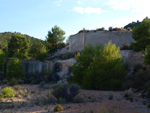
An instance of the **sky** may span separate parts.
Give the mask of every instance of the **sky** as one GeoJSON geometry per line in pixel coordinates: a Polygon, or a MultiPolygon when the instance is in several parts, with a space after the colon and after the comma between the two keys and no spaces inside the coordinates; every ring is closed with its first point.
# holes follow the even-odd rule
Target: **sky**
{"type": "Polygon", "coordinates": [[[146,17],[150,17],[150,6],[149,8],[150,1],[148,0],[0,0],[0,32],[19,32],[23,34],[27,34],[34,37],[44,40],[46,39],[47,34],[50,29],[56,25],[66,32],[65,36],[68,37],[71,35],[75,34],[80,30],[84,28],[87,29],[91,30],[103,27],[107,29],[110,27],[123,27],[129,23],[133,21],[137,22],[137,20],[141,21],[146,17]]]}

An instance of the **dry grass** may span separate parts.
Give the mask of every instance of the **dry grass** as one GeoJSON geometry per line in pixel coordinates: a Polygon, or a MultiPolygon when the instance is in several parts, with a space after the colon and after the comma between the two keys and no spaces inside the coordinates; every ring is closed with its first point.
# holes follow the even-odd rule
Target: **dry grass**
{"type": "MultiPolygon", "coordinates": [[[[144,106],[142,101],[148,101],[137,96],[139,94],[135,94],[133,97],[133,102],[129,102],[131,101],[125,99],[124,96],[125,92],[102,91],[88,90],[81,90],[78,96],[76,97],[80,97],[82,99],[81,103],[69,103],[61,104],[64,110],[60,112],[67,113],[150,113],[150,111],[147,107],[148,103],[147,102],[144,106]],[[113,96],[111,100],[110,97],[113,96]]],[[[45,113],[50,112],[48,113],[53,113],[54,108],[56,105],[55,100],[56,100],[51,93],[53,89],[45,89],[39,88],[39,85],[23,85],[21,86],[17,86],[13,88],[17,91],[17,96],[13,98],[1,98],[0,101],[0,112],[5,113],[45,113]]],[[[2,90],[2,86],[1,85],[0,90],[1,91],[2,90]]]]}

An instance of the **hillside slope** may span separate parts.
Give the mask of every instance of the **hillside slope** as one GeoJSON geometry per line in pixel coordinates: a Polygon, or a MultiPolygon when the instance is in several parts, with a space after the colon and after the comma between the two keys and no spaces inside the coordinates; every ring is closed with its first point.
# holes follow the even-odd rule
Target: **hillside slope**
{"type": "MultiPolygon", "coordinates": [[[[3,32],[5,33],[0,33],[0,49],[4,50],[5,52],[7,50],[9,41],[10,41],[11,37],[14,33],[10,32],[3,32]]],[[[42,42],[44,41],[30,36],[29,35],[21,34],[25,36],[30,43],[31,46],[33,42],[36,41],[42,42]]]]}

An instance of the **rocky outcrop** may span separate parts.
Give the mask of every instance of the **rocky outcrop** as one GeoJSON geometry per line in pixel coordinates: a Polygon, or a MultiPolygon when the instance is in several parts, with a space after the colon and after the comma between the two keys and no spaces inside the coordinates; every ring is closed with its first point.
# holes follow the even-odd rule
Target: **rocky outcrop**
{"type": "Polygon", "coordinates": [[[128,31],[91,31],[87,32],[81,32],[77,34],[70,36],[69,45],[69,51],[72,52],[81,51],[83,50],[85,45],[92,44],[94,46],[98,44],[102,44],[105,45],[103,44],[110,42],[108,41],[112,41],[113,44],[116,44],[117,47],[123,47],[123,46],[125,43],[130,44],[131,42],[135,42],[135,41],[132,37],[132,32],[128,31]]]}
{"type": "Polygon", "coordinates": [[[66,79],[70,74],[71,76],[72,66],[74,63],[75,65],[76,60],[73,58],[65,60],[60,60],[56,61],[54,65],[56,66],[55,69],[56,67],[55,72],[60,78],[60,80],[66,80],[66,79]]]}

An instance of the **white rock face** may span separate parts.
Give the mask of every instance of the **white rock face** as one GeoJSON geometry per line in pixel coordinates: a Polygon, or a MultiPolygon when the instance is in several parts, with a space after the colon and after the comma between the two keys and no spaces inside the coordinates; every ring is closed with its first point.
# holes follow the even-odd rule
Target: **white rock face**
{"type": "Polygon", "coordinates": [[[69,74],[69,69],[68,68],[74,64],[76,63],[76,62],[75,58],[70,58],[72,59],[63,60],[59,60],[55,62],[58,63],[61,65],[61,71],[57,72],[58,76],[59,74],[60,79],[64,79],[67,78],[68,72],[69,74]]]}
{"type": "Polygon", "coordinates": [[[129,44],[132,42],[136,42],[135,41],[132,37],[132,33],[129,31],[91,31],[87,32],[84,32],[80,33],[70,36],[69,45],[69,51],[72,52],[84,50],[83,49],[85,45],[91,44],[95,46],[97,44],[104,44],[110,42],[108,41],[112,41],[113,44],[116,44],[117,47],[122,47],[125,42],[129,44]]]}

